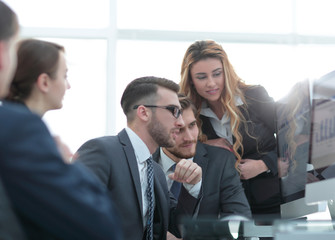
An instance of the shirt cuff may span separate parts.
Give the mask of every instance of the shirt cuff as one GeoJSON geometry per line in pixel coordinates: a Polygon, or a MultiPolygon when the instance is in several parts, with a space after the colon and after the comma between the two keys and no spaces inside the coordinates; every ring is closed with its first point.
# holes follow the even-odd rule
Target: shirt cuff
{"type": "Polygon", "coordinates": [[[202,183],[202,180],[199,181],[199,182],[194,185],[193,184],[183,183],[184,188],[188,191],[189,194],[195,198],[198,198],[200,191],[202,183]]]}

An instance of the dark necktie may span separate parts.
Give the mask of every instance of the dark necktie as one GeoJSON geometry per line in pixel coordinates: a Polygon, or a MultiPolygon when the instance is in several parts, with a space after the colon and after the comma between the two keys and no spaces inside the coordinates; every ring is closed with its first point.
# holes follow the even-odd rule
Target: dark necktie
{"type": "Polygon", "coordinates": [[[147,161],[147,178],[148,182],[147,189],[148,212],[147,227],[147,240],[153,240],[153,227],[154,209],[154,194],[153,196],[154,191],[153,186],[154,186],[153,167],[153,161],[151,155],[150,157],[147,161]]]}
{"type": "MultiPolygon", "coordinates": [[[[173,181],[173,183],[170,189],[170,193],[171,191],[177,200],[178,200],[181,187],[181,183],[177,181],[173,181]]],[[[172,167],[173,172],[175,169],[176,165],[175,163],[172,167]]]]}

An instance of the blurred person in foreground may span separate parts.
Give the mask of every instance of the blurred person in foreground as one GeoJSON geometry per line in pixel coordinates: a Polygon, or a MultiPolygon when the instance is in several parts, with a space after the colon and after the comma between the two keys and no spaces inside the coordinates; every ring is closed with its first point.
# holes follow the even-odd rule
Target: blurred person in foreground
{"type": "MultiPolygon", "coordinates": [[[[0,177],[6,194],[0,197],[1,202],[6,196],[25,235],[18,238],[9,232],[5,239],[65,239],[122,239],[119,227],[117,214],[111,199],[106,190],[95,177],[83,167],[71,165],[64,163],[53,138],[39,116],[29,111],[20,105],[3,102],[0,108],[0,177]]],[[[16,45],[18,38],[19,26],[16,14],[5,4],[0,0],[0,100],[4,99],[9,91],[10,83],[16,67],[16,45]]],[[[7,230],[3,228],[0,232],[7,230]]]]}

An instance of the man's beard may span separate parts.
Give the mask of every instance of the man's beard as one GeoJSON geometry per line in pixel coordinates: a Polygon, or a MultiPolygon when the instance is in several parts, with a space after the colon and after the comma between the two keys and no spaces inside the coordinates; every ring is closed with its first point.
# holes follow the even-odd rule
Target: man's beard
{"type": "Polygon", "coordinates": [[[153,115],[152,120],[149,124],[148,127],[148,131],[151,136],[158,145],[158,146],[163,147],[173,147],[175,144],[175,142],[171,137],[168,131],[166,131],[166,129],[157,119],[155,115],[153,115]]]}
{"type": "MultiPolygon", "coordinates": [[[[194,152],[188,152],[186,153],[181,150],[176,146],[173,147],[167,148],[165,149],[168,151],[172,154],[178,158],[182,159],[185,158],[183,159],[188,159],[194,157],[195,153],[195,149],[194,152]]],[[[190,141],[187,143],[195,143],[196,145],[197,141],[190,141]]],[[[187,144],[185,141],[183,144],[187,144]]]]}

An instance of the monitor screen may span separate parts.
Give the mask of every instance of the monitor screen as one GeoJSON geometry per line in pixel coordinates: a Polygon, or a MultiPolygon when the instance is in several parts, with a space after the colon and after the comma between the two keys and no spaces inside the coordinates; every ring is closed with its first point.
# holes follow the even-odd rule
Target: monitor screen
{"type": "Polygon", "coordinates": [[[298,218],[320,210],[318,206],[308,206],[305,202],[305,188],[308,177],[313,175],[313,166],[308,163],[310,147],[311,113],[310,80],[305,80],[295,84],[287,95],[283,98],[276,102],[276,131],[278,162],[278,168],[280,180],[282,201],[281,210],[281,218],[298,218]]]}
{"type": "Polygon", "coordinates": [[[307,178],[306,193],[306,200],[308,204],[324,201],[329,201],[333,202],[335,198],[335,193],[334,189],[335,185],[335,70],[313,82],[312,101],[312,115],[311,146],[309,163],[313,166],[314,173],[312,177],[307,178]]]}
{"type": "Polygon", "coordinates": [[[280,100],[276,104],[276,122],[277,129],[276,133],[277,137],[278,164],[279,170],[279,175],[281,179],[281,190],[283,202],[289,202],[304,197],[305,186],[306,182],[308,156],[309,150],[310,128],[311,110],[309,88],[309,81],[305,80],[294,85],[288,95],[280,100]]]}

